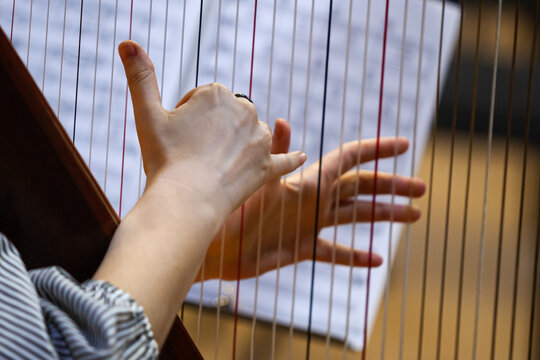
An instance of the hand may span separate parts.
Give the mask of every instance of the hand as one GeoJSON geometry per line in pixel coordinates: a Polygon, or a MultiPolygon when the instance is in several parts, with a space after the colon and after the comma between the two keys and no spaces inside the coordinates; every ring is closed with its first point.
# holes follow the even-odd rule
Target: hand
{"type": "MultiPolygon", "coordinates": [[[[241,278],[248,278],[274,269],[278,266],[284,266],[295,262],[295,247],[298,261],[312,259],[319,162],[304,170],[302,180],[300,173],[293,174],[284,181],[277,179],[270,181],[249,198],[245,205],[244,211],[241,278]],[[260,244],[259,267],[257,271],[257,255],[260,244]],[[277,250],[281,238],[281,251],[277,250]]],[[[343,144],[340,165],[339,148],[325,155],[322,162],[318,232],[325,227],[352,222],[354,209],[356,209],[356,222],[371,222],[371,201],[353,200],[354,195],[373,194],[374,172],[353,169],[357,163],[358,150],[360,146],[361,164],[375,159],[376,141],[373,139],[343,144]],[[339,197],[336,201],[339,186],[339,197]]],[[[222,279],[236,280],[241,219],[241,208],[230,215],[224,227],[214,239],[208,250],[205,261],[205,279],[218,278],[222,244],[224,240],[222,279]]],[[[424,194],[425,186],[421,180],[385,173],[378,173],[376,194],[389,194],[395,186],[396,195],[418,197],[424,194]]],[[[375,203],[375,221],[384,221],[413,222],[421,216],[417,208],[397,204],[375,203]]],[[[369,252],[359,250],[352,251],[349,247],[338,244],[335,248],[335,263],[349,265],[352,257],[354,266],[369,266],[369,252]]],[[[288,151],[290,140],[290,127],[285,120],[277,119],[273,136],[272,153],[282,153],[288,151]]],[[[380,142],[379,158],[393,157],[396,147],[398,156],[408,149],[408,141],[404,138],[383,138],[380,142]]],[[[334,249],[333,242],[318,237],[316,258],[320,261],[331,262],[334,249]]],[[[383,261],[378,254],[372,254],[371,266],[379,266],[383,261]]]]}
{"type": "Polygon", "coordinates": [[[262,185],[272,179],[293,171],[305,161],[305,154],[297,153],[270,155],[272,134],[268,125],[258,120],[255,106],[245,99],[235,97],[225,86],[216,83],[198,87],[188,92],[172,111],[167,111],[162,107],[157,84],[152,64],[140,46],[131,40],[121,43],[119,48],[125,68],[133,100],[134,111],[145,171],[149,186],[158,178],[168,181],[199,195],[203,201],[207,201],[221,205],[222,210],[226,216],[241,204],[262,185]]]}

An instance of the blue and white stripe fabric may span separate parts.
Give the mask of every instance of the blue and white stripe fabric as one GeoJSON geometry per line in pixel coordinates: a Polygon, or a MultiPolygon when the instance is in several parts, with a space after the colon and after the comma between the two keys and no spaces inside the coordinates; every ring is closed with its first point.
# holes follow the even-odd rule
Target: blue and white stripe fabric
{"type": "Polygon", "coordinates": [[[80,284],[61,268],[53,267],[27,271],[16,248],[4,235],[0,233],[0,359],[153,359],[158,357],[158,347],[143,309],[125,292],[104,281],[89,280],[80,284]]]}

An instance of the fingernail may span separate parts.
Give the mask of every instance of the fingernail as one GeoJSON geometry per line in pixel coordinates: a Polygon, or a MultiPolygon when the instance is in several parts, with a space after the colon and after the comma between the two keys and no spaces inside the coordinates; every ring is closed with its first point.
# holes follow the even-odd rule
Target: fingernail
{"type": "Polygon", "coordinates": [[[120,44],[120,49],[119,49],[122,55],[122,57],[126,58],[133,57],[137,55],[137,50],[135,46],[131,43],[129,42],[125,42],[120,44]]]}
{"type": "Polygon", "coordinates": [[[305,153],[301,152],[300,154],[299,152],[298,158],[301,164],[303,164],[307,159],[307,155],[305,153]]]}

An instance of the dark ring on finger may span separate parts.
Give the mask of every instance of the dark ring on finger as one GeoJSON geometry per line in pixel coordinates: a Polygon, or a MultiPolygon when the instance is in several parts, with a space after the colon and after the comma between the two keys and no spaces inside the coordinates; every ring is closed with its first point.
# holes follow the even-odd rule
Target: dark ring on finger
{"type": "Polygon", "coordinates": [[[253,102],[247,95],[239,93],[235,93],[234,96],[238,98],[244,98],[249,101],[249,102],[253,104],[253,102]]]}

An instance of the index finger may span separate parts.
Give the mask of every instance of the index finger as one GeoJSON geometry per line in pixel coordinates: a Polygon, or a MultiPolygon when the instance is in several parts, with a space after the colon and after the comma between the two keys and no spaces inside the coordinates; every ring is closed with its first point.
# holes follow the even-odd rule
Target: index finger
{"type": "MultiPolygon", "coordinates": [[[[322,172],[334,179],[346,172],[356,165],[374,160],[377,155],[377,139],[367,139],[369,140],[354,141],[343,144],[341,148],[341,165],[340,162],[340,148],[335,149],[323,157],[322,162],[322,172]]],[[[380,138],[379,145],[378,158],[384,158],[391,157],[395,155],[399,155],[403,153],[407,150],[409,143],[405,137],[392,138],[380,138]]]]}

